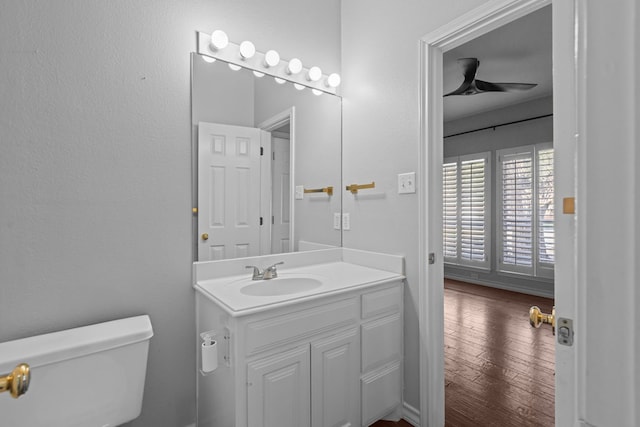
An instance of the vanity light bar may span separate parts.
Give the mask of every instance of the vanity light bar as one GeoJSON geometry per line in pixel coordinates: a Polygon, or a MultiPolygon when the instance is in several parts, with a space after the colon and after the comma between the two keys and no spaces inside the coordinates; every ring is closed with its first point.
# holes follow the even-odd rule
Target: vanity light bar
{"type": "Polygon", "coordinates": [[[316,94],[323,92],[336,95],[336,88],[340,83],[340,76],[335,73],[328,75],[323,74],[318,67],[302,68],[298,73],[291,73],[290,69],[299,68],[299,60],[293,58],[291,63],[282,59],[274,66],[268,65],[274,63],[272,51],[265,53],[255,50],[252,55],[247,55],[247,43],[243,42],[239,45],[228,41],[223,48],[214,49],[211,44],[211,35],[203,32],[197,32],[198,38],[197,52],[202,55],[221,60],[233,65],[249,69],[264,75],[269,75],[277,79],[285,80],[295,84],[311,88],[316,94]],[[313,79],[309,78],[310,71],[313,79]],[[243,47],[241,55],[241,46],[243,47]]]}

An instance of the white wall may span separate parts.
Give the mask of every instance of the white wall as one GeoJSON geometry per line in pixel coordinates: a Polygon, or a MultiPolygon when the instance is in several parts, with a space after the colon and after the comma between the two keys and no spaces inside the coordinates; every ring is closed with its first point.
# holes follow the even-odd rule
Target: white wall
{"type": "Polygon", "coordinates": [[[0,18],[0,234],[0,341],[8,340],[148,312],[154,327],[142,415],[132,426],[183,426],[195,421],[194,322],[194,298],[191,286],[190,71],[189,53],[196,50],[196,31],[226,30],[232,41],[253,40],[259,50],[278,49],[284,58],[299,56],[306,63],[316,63],[328,70],[340,70],[340,1],[316,2],[295,0],[193,1],[68,0],[52,2],[29,0],[6,0],[0,18]]]}

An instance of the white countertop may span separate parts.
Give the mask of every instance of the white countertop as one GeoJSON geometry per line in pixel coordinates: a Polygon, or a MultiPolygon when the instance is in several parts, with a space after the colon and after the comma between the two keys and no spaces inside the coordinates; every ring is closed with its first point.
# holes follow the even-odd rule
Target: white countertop
{"type": "Polygon", "coordinates": [[[284,295],[260,296],[245,295],[240,291],[242,287],[251,284],[258,284],[262,281],[251,281],[251,270],[242,271],[242,274],[197,281],[194,285],[196,291],[215,302],[233,316],[240,316],[279,307],[310,300],[323,296],[334,295],[365,287],[377,285],[404,279],[403,275],[398,273],[364,266],[342,261],[338,261],[290,268],[278,268],[278,277],[312,277],[322,280],[322,285],[312,289],[284,295]]]}

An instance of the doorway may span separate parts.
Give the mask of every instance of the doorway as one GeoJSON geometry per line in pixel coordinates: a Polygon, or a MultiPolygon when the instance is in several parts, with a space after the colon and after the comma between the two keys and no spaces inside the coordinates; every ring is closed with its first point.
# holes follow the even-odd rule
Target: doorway
{"type": "Polygon", "coordinates": [[[553,304],[554,239],[552,34],[552,10],[548,5],[443,53],[443,207],[445,390],[445,423],[452,426],[481,425],[490,419],[500,425],[554,424],[554,341],[550,326],[533,331],[528,321],[529,306],[540,306],[550,314],[553,304]],[[488,412],[495,412],[492,418],[487,418],[488,412]]]}
{"type": "MultiPolygon", "coordinates": [[[[442,285],[444,278],[442,214],[443,108],[443,53],[550,4],[549,1],[506,0],[489,3],[474,10],[445,26],[422,38],[422,85],[421,99],[423,115],[421,125],[421,165],[423,190],[420,200],[422,238],[420,244],[420,258],[426,260],[436,258],[434,262],[425,263],[425,267],[420,269],[420,330],[422,345],[420,350],[421,370],[421,424],[427,426],[444,426],[444,290],[442,285]]],[[[556,205],[563,202],[558,194],[575,194],[575,147],[569,143],[576,133],[576,122],[570,119],[576,116],[577,80],[583,76],[573,74],[580,59],[573,54],[579,34],[575,31],[578,13],[573,2],[553,2],[553,37],[554,87],[560,90],[555,92],[553,130],[556,147],[556,169],[563,172],[556,177],[556,205]]],[[[556,402],[561,401],[563,405],[556,405],[556,421],[557,425],[572,424],[577,418],[575,378],[578,354],[574,348],[567,347],[556,353],[556,402]]],[[[554,291],[556,306],[568,317],[574,317],[577,292],[575,285],[576,263],[569,255],[556,262],[554,291]]],[[[556,250],[568,255],[572,253],[576,236],[570,218],[556,216],[556,250]]]]}
{"type": "Polygon", "coordinates": [[[294,187],[291,183],[295,182],[294,174],[296,137],[295,130],[295,108],[294,106],[269,118],[258,125],[261,130],[269,132],[270,136],[264,150],[269,154],[263,157],[262,171],[263,169],[262,181],[271,183],[262,190],[262,198],[269,207],[270,214],[262,233],[262,241],[266,243],[261,252],[267,254],[285,253],[294,251],[294,235],[295,231],[294,222],[294,187]]]}

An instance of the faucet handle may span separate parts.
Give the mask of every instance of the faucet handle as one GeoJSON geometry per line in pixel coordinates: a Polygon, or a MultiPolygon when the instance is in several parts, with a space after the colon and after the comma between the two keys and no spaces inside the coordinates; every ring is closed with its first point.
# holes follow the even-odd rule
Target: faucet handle
{"type": "Polygon", "coordinates": [[[263,279],[268,279],[277,278],[277,270],[275,266],[280,265],[285,263],[282,261],[277,263],[276,263],[266,268],[265,269],[263,273],[263,279]]]}
{"type": "Polygon", "coordinates": [[[264,270],[271,270],[275,271],[276,270],[276,266],[279,265],[285,264],[284,263],[284,261],[280,261],[282,262],[278,262],[268,267],[264,270]]]}
{"type": "Polygon", "coordinates": [[[252,280],[257,280],[261,278],[262,276],[262,274],[257,266],[250,265],[245,267],[246,268],[252,268],[253,270],[252,280]]]}

